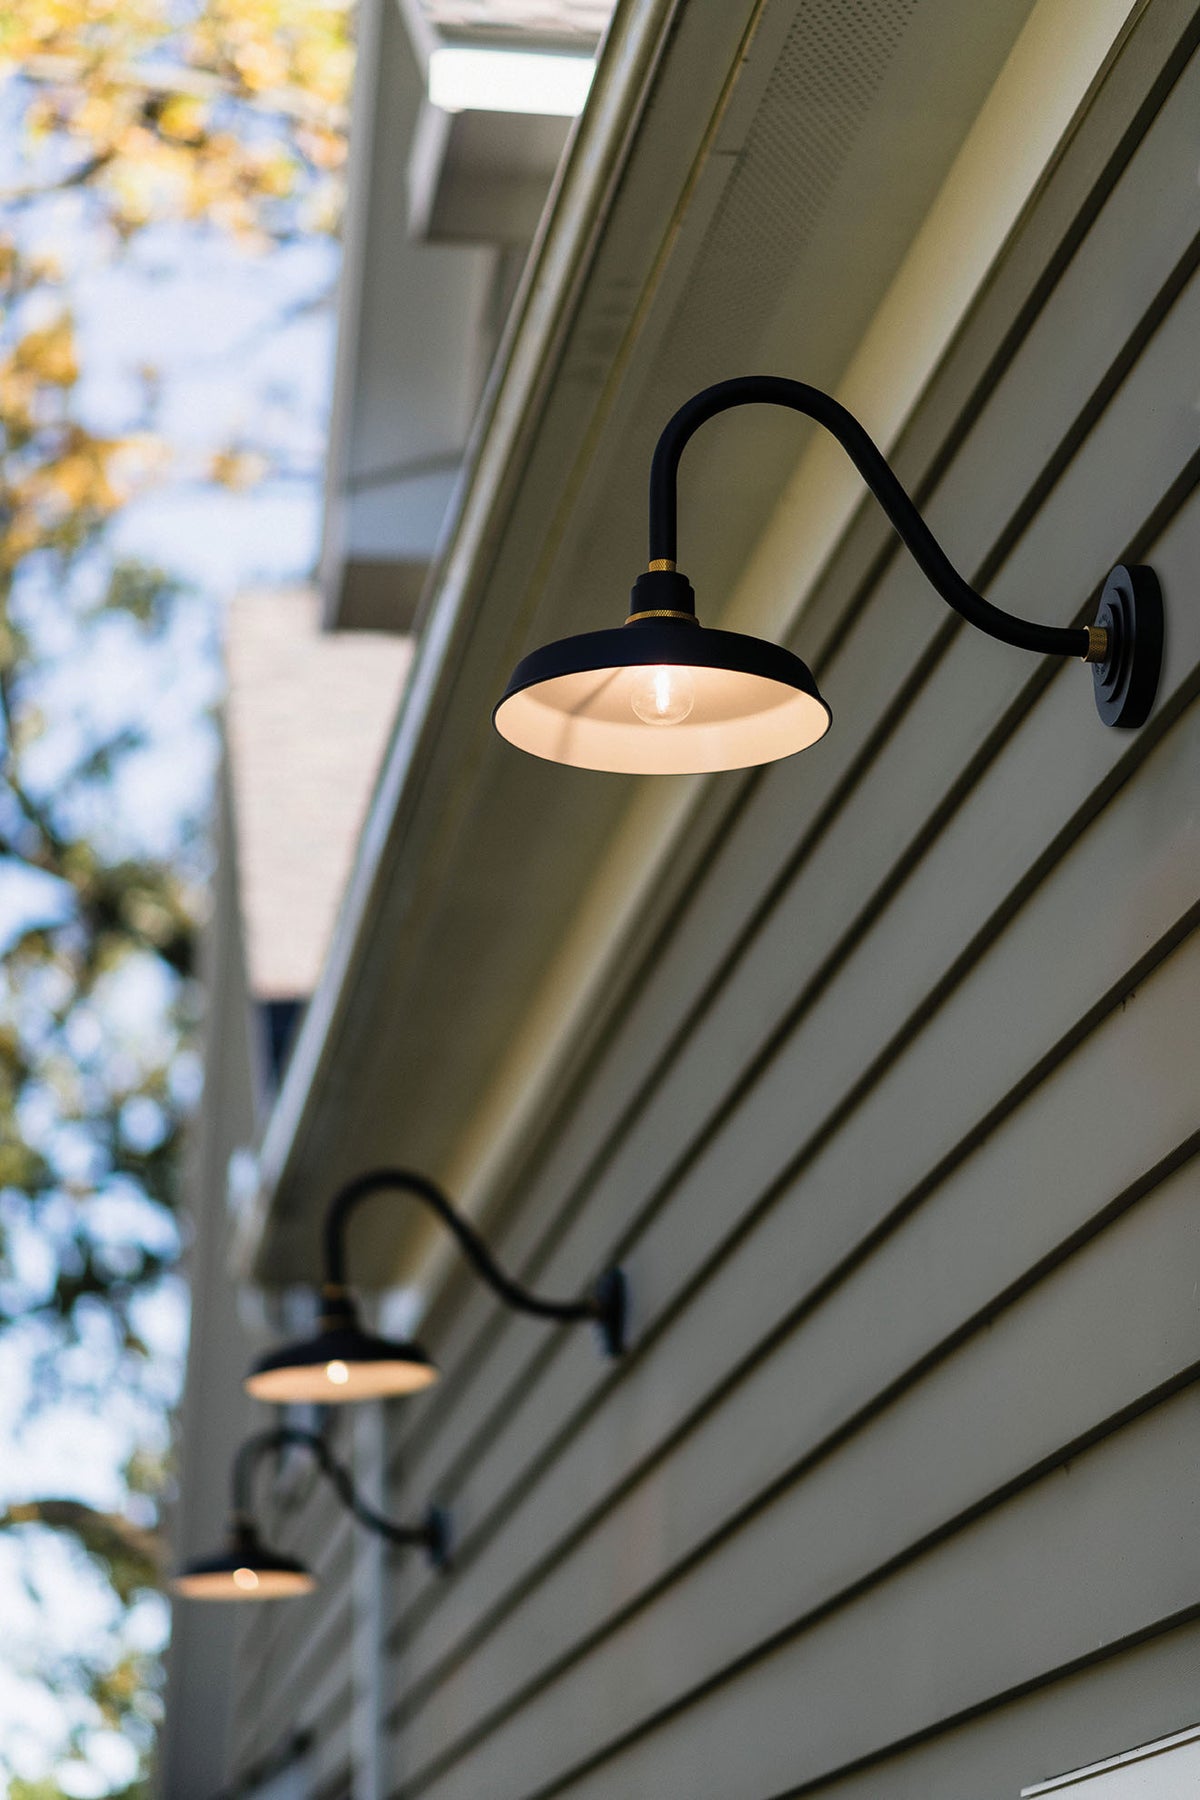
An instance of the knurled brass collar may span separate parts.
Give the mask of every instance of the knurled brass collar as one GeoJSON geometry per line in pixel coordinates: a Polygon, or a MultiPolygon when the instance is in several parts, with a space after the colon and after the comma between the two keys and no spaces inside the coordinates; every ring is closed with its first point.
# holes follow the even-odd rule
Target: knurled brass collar
{"type": "Polygon", "coordinates": [[[1105,627],[1088,624],[1085,628],[1088,634],[1088,648],[1082,659],[1086,663],[1102,663],[1106,661],[1109,653],[1109,632],[1105,627]]]}
{"type": "Polygon", "coordinates": [[[700,623],[693,612],[675,609],[652,609],[632,613],[624,620],[626,624],[646,619],[659,618],[668,618],[682,620],[695,624],[700,623]]]}
{"type": "Polygon", "coordinates": [[[672,559],[663,558],[651,560],[648,565],[648,572],[675,572],[677,563],[672,559]]]}

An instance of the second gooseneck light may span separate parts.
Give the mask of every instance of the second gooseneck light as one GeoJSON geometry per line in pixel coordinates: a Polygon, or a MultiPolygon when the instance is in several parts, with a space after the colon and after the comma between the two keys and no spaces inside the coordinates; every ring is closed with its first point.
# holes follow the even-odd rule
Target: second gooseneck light
{"type": "Polygon", "coordinates": [[[415,1394],[438,1378],[433,1358],[417,1343],[380,1336],[363,1328],[346,1279],[345,1236],[350,1215],[367,1197],[386,1190],[408,1195],[428,1207],[451,1230],[475,1270],[509,1307],[558,1323],[590,1323],[598,1329],[607,1354],[617,1355],[624,1349],[625,1285],[620,1269],[609,1269],[582,1299],[565,1301],[548,1299],[526,1290],[499,1267],[483,1239],[430,1178],[403,1168],[383,1168],[358,1176],[339,1191],[328,1208],[324,1225],[324,1278],[321,1291],[322,1311],[316,1335],[262,1356],[244,1383],[252,1397],[277,1404],[308,1403],[326,1404],[415,1394]]]}
{"type": "Polygon", "coordinates": [[[233,1463],[231,1512],[226,1542],[216,1554],[190,1562],[171,1580],[172,1589],[183,1598],[206,1600],[265,1600],[303,1596],[317,1587],[317,1579],[304,1563],[266,1545],[260,1536],[253,1509],[253,1475],[264,1457],[300,1446],[313,1455],[344,1506],[369,1530],[396,1545],[423,1547],[436,1567],[445,1568],[448,1555],[448,1523],[440,1509],[431,1509],[422,1523],[410,1526],[387,1519],[362,1499],[348,1470],[335,1459],[324,1439],[314,1432],[283,1425],[251,1436],[241,1444],[233,1463]]]}
{"type": "Polygon", "coordinates": [[[1078,658],[1092,665],[1098,712],[1106,724],[1130,728],[1143,724],[1155,696],[1162,653],[1162,600],[1154,572],[1144,567],[1115,568],[1108,577],[1093,625],[1047,626],[1010,615],[976,592],[956,570],[881,452],[857,419],[832,396],[799,381],[776,377],[747,377],[721,382],[698,393],[670,418],[655,449],[650,476],[649,568],[635,583],[624,626],[559,640],[524,657],[492,715],[500,736],[534,755],[576,767],[627,773],[698,773],[748,767],[792,755],[824,737],[832,715],[809,668],[787,649],[756,637],[699,626],[691,584],[676,568],[677,474],[684,447],[701,424],[732,407],[765,403],[800,411],[828,430],[840,442],[936,592],[969,623],[1007,644],[1039,654],[1078,658]]]}

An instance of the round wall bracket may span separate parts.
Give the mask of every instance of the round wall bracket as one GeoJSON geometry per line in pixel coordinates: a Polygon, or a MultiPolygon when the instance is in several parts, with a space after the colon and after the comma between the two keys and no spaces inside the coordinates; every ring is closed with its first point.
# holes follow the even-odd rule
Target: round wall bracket
{"type": "Polygon", "coordinates": [[[1145,565],[1117,566],[1108,574],[1094,623],[1108,632],[1108,650],[1104,660],[1093,664],[1096,703],[1101,720],[1107,725],[1129,729],[1140,727],[1148,717],[1156,695],[1161,668],[1163,645],[1163,610],[1160,584],[1153,570],[1145,565]]]}
{"type": "Polygon", "coordinates": [[[452,1541],[452,1527],[448,1512],[440,1506],[434,1505],[429,1508],[425,1521],[426,1550],[431,1564],[439,1573],[446,1573],[451,1565],[452,1541]]]}
{"type": "Polygon", "coordinates": [[[596,1324],[606,1355],[616,1358],[625,1351],[628,1302],[628,1292],[625,1277],[620,1269],[614,1267],[606,1271],[598,1280],[592,1290],[591,1297],[595,1310],[596,1324]]]}

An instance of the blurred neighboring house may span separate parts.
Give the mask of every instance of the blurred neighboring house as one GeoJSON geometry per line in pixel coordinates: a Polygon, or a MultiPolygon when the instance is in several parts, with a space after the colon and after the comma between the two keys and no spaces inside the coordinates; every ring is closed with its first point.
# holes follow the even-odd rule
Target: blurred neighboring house
{"type": "MultiPolygon", "coordinates": [[[[320,978],[412,654],[411,637],[370,632],[332,633],[321,630],[321,600],[315,589],[248,591],[232,601],[226,631],[225,761],[220,776],[213,920],[206,946],[205,1095],[195,1135],[188,1187],[192,1240],[186,1265],[194,1304],[188,1377],[178,1424],[180,1489],[171,1536],[179,1559],[204,1554],[225,1528],[231,1459],[242,1436],[257,1424],[239,1386],[263,1310],[230,1281],[230,1228],[254,1181],[253,1149],[277,1090],[290,1043],[320,978]]],[[[174,1624],[169,1673],[170,1724],[164,1736],[159,1782],[164,1795],[217,1794],[230,1762],[235,1620],[219,1609],[181,1609],[174,1624]]]]}
{"type": "Polygon", "coordinates": [[[1065,1791],[1080,1800],[1177,1800],[1197,1788],[1195,1181],[1200,612],[1189,602],[1200,545],[1194,341],[1200,321],[1200,11],[1180,0],[620,0],[364,0],[320,596],[250,596],[232,618],[229,805],[211,954],[208,1079],[193,1179],[195,1324],[180,1431],[179,1550],[194,1554],[219,1533],[231,1449],[256,1418],[238,1384],[249,1354],[310,1304],[324,1206],[341,1181],[380,1163],[426,1169],[467,1207],[506,1265],[545,1292],[573,1293],[616,1257],[632,1282],[631,1352],[610,1365],[587,1337],[503,1312],[413,1209],[381,1200],[356,1222],[350,1262],[372,1305],[409,1307],[447,1379],[408,1403],[329,1411],[331,1440],[393,1516],[449,1507],[458,1551],[449,1575],[380,1548],[303,1469],[261,1476],[263,1526],[321,1577],[315,1597],[261,1608],[178,1608],[161,1776],[167,1800],[800,1800],[986,1800],[1065,1791]],[[1157,709],[1137,734],[1098,723],[1087,669],[1048,664],[965,629],[928,588],[838,450],[793,416],[749,408],[704,428],[681,470],[682,556],[705,620],[791,644],[816,667],[836,724],[818,750],[760,770],[684,780],[591,775],[525,757],[494,736],[489,713],[516,659],[537,644],[620,621],[643,556],[649,456],[672,410],[708,382],[745,373],[792,374],[838,394],[883,445],[964,573],[1011,612],[1063,624],[1082,617],[1112,563],[1149,561],[1166,589],[1169,642],[1157,709]]]}
{"type": "Polygon", "coordinates": [[[312,590],[252,592],[234,598],[227,629],[228,690],[226,728],[241,915],[250,996],[262,1013],[267,1064],[274,1083],[279,1079],[293,1033],[321,973],[413,651],[411,637],[366,631],[339,633],[322,632],[319,596],[312,590]]]}

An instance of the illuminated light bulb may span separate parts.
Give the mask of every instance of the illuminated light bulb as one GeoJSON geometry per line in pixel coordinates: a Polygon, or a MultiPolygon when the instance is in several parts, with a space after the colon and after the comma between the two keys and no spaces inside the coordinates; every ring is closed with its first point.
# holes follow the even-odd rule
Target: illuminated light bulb
{"type": "Polygon", "coordinates": [[[254,1570],[243,1566],[235,1569],[232,1573],[232,1580],[236,1586],[244,1591],[249,1592],[256,1590],[259,1585],[259,1577],[254,1570]]]}
{"type": "Polygon", "coordinates": [[[695,686],[690,670],[681,666],[660,665],[641,668],[635,676],[630,695],[631,706],[638,718],[649,725],[677,725],[686,720],[691,713],[695,702],[695,686]]]}
{"type": "Polygon", "coordinates": [[[325,1371],[327,1379],[335,1385],[344,1385],[348,1383],[350,1378],[350,1372],[345,1362],[338,1360],[334,1360],[327,1364],[325,1371]]]}

